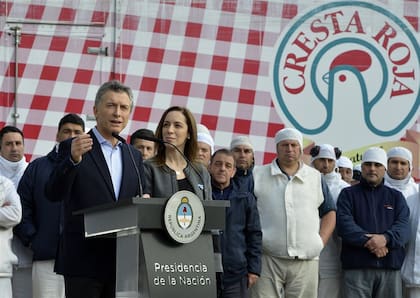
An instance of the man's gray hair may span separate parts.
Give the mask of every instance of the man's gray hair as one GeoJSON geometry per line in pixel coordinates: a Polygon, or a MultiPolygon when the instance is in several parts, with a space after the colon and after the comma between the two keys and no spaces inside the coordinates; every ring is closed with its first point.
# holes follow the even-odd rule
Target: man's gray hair
{"type": "Polygon", "coordinates": [[[103,96],[106,92],[111,91],[118,92],[123,92],[127,94],[130,100],[130,112],[133,108],[133,94],[131,88],[122,84],[122,83],[116,80],[111,80],[101,85],[96,94],[95,101],[95,107],[97,107],[99,103],[103,100],[103,96]]]}

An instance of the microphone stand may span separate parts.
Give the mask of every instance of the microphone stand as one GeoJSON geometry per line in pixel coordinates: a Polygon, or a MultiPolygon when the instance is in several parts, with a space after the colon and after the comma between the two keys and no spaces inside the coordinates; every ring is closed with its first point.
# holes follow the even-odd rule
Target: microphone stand
{"type": "Polygon", "coordinates": [[[139,170],[135,161],[134,156],[131,149],[130,145],[127,144],[125,139],[118,135],[117,133],[113,132],[112,131],[112,136],[118,140],[122,143],[126,145],[128,150],[131,161],[133,163],[137,178],[139,186],[138,189],[139,194],[136,197],[142,198],[143,196],[143,190],[142,183],[140,175],[139,170]]]}

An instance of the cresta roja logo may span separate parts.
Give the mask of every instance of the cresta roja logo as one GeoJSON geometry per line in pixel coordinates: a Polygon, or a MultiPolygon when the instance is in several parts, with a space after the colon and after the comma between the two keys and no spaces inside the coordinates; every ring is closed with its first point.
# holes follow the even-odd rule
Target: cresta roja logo
{"type": "Polygon", "coordinates": [[[398,139],[415,122],[420,101],[419,90],[419,72],[420,54],[418,40],[412,28],[404,18],[395,16],[392,12],[371,2],[355,1],[340,1],[319,6],[295,18],[279,39],[276,46],[276,51],[272,66],[274,100],[276,108],[287,126],[295,127],[307,137],[318,143],[329,143],[339,146],[343,149],[349,149],[365,145],[398,139]]]}

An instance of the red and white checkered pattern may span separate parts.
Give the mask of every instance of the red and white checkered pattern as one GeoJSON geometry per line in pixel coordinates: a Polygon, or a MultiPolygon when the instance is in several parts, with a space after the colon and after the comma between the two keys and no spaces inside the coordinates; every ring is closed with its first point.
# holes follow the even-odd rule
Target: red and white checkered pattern
{"type": "MultiPolygon", "coordinates": [[[[255,146],[257,164],[270,162],[275,152],[273,136],[283,125],[273,105],[270,90],[269,66],[273,55],[273,47],[281,32],[300,11],[316,6],[329,1],[309,0],[292,1],[288,0],[172,0],[121,0],[114,16],[113,0],[46,0],[42,1],[12,0],[0,2],[0,20],[4,29],[0,34],[0,126],[13,123],[15,59],[14,38],[11,28],[17,25],[23,30],[17,54],[19,70],[18,75],[17,126],[23,130],[26,138],[26,152],[29,159],[46,154],[53,145],[58,121],[65,113],[72,112],[91,116],[95,92],[102,83],[112,78],[119,79],[134,90],[135,106],[131,120],[123,135],[127,136],[139,128],[145,127],[154,129],[164,110],[173,105],[183,105],[192,110],[198,122],[205,124],[214,136],[216,147],[228,147],[232,137],[238,134],[248,135],[255,146]],[[108,47],[110,56],[96,55],[87,53],[89,47],[108,47]]],[[[418,1],[402,0],[380,1],[391,8],[395,14],[404,16],[418,32],[420,10],[418,1]]]]}

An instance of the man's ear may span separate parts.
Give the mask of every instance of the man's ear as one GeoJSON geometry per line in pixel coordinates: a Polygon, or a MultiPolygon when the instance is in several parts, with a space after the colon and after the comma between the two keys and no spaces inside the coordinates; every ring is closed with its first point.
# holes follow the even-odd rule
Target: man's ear
{"type": "Polygon", "coordinates": [[[237,169],[238,168],[234,167],[233,172],[231,176],[232,179],[235,175],[237,170],[237,169]]]}

